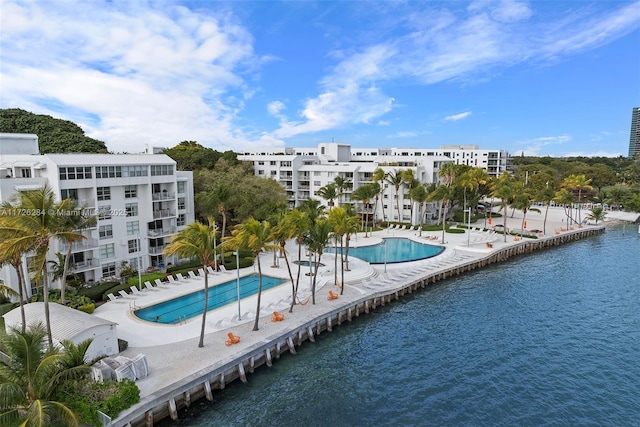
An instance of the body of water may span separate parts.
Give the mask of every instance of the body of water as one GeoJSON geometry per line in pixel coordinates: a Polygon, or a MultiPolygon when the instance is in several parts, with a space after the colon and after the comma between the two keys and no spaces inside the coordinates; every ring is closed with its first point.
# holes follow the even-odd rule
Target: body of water
{"type": "Polygon", "coordinates": [[[333,330],[316,337],[316,344],[305,342],[295,355],[286,355],[270,368],[262,367],[244,385],[238,381],[214,393],[214,402],[202,400],[180,413],[178,422],[166,422],[163,426],[245,426],[256,425],[355,426],[543,426],[640,426],[640,237],[635,226],[610,227],[605,234],[525,256],[444,281],[333,330]]]}
{"type": "MultiPolygon", "coordinates": [[[[349,256],[358,258],[373,264],[395,263],[421,260],[438,255],[444,251],[444,247],[419,243],[406,238],[384,238],[382,243],[366,246],[355,247],[349,248],[349,256]]],[[[327,253],[333,253],[335,249],[327,249],[327,253]]],[[[341,253],[342,249],[338,248],[338,253],[341,253]]]]}

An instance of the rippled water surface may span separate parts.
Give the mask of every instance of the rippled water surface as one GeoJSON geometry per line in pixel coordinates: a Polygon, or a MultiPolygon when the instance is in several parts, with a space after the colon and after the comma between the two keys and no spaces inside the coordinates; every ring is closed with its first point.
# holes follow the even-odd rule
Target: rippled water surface
{"type": "Polygon", "coordinates": [[[625,426],[640,425],[640,238],[635,227],[610,227],[605,234],[530,255],[446,281],[390,305],[317,337],[316,344],[304,343],[296,356],[288,355],[249,377],[249,384],[235,383],[215,394],[214,403],[202,400],[181,413],[179,421],[163,425],[197,426],[278,425],[326,426],[369,425],[459,425],[482,426],[509,425],[562,425],[625,426]]]}

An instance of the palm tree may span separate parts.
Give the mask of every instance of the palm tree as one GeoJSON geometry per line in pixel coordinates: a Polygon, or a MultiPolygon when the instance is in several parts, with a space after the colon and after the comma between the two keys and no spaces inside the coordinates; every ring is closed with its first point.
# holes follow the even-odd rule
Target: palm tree
{"type": "Polygon", "coordinates": [[[306,214],[311,222],[311,223],[315,223],[316,219],[320,217],[324,214],[324,206],[322,206],[320,201],[316,199],[306,199],[301,202],[298,209],[306,214]]]}
{"type": "Polygon", "coordinates": [[[49,303],[49,285],[47,263],[47,255],[52,240],[75,241],[85,237],[79,233],[68,228],[65,212],[75,210],[75,202],[69,198],[56,203],[52,189],[47,185],[36,190],[26,191],[17,193],[17,206],[26,212],[39,213],[39,215],[25,215],[4,217],[1,228],[12,236],[0,243],[0,253],[30,252],[34,254],[30,267],[34,273],[36,280],[42,283],[45,314],[45,324],[49,346],[53,345],[50,322],[49,303]]]}
{"type": "Polygon", "coordinates": [[[563,205],[567,219],[567,230],[572,222],[572,205],[574,201],[574,197],[573,193],[563,188],[557,192],[553,200],[558,204],[563,205]]]}
{"type": "MultiPolygon", "coordinates": [[[[375,217],[375,209],[377,208],[378,200],[380,199],[380,195],[385,191],[383,185],[386,178],[388,174],[381,168],[377,168],[372,175],[372,181],[378,183],[380,187],[380,191],[375,198],[376,208],[374,208],[374,219],[375,217]]],[[[383,221],[386,222],[387,220],[384,209],[384,204],[381,199],[381,210],[382,208],[383,221]]]]}
{"type": "MultiPolygon", "coordinates": [[[[448,188],[452,187],[456,177],[456,165],[452,162],[447,162],[442,165],[438,171],[438,175],[443,185],[448,188]]],[[[446,209],[444,209],[444,203],[448,204],[449,200],[452,198],[453,194],[452,192],[447,192],[447,194],[441,194],[447,196],[446,201],[438,197],[437,200],[441,200],[441,204],[440,215],[444,211],[446,215],[446,209]]],[[[443,219],[443,224],[447,220],[443,219]]],[[[441,192],[444,190],[438,190],[441,192]]],[[[444,242],[444,236],[443,239],[444,242]]]]}
{"type": "Polygon", "coordinates": [[[334,205],[334,201],[338,196],[338,191],[335,183],[330,183],[322,187],[317,191],[316,195],[326,200],[330,211],[334,205]]]}
{"type": "MultiPolygon", "coordinates": [[[[213,196],[217,202],[219,214],[222,216],[222,222],[221,239],[223,239],[226,235],[227,215],[226,214],[228,205],[233,195],[233,191],[231,186],[228,182],[220,181],[216,183],[216,184],[213,190],[213,196]]],[[[221,254],[221,262],[224,263],[224,251],[221,254]]]]}
{"type": "Polygon", "coordinates": [[[599,221],[603,221],[606,215],[606,213],[602,207],[595,207],[591,209],[591,213],[587,215],[587,219],[590,220],[595,220],[596,225],[599,221]]]}
{"type": "Polygon", "coordinates": [[[352,198],[357,201],[361,201],[364,205],[363,219],[365,231],[365,237],[368,237],[368,209],[371,199],[375,197],[378,192],[378,183],[369,183],[361,186],[356,189],[352,194],[352,198]]]}
{"type": "Polygon", "coordinates": [[[579,175],[572,174],[564,180],[563,185],[566,188],[570,190],[578,190],[578,218],[577,222],[580,223],[582,222],[581,214],[582,194],[583,190],[589,191],[594,189],[590,184],[592,180],[586,178],[584,174],[579,175]]]}
{"type": "Polygon", "coordinates": [[[259,221],[253,218],[249,218],[242,223],[235,226],[232,232],[232,236],[224,241],[224,246],[235,249],[244,248],[251,250],[254,256],[257,261],[259,277],[258,293],[257,298],[256,315],[253,330],[255,331],[259,330],[259,325],[260,309],[262,289],[262,282],[263,278],[260,259],[260,253],[264,250],[268,251],[273,249],[278,246],[271,243],[274,239],[271,224],[267,221],[259,221]]]}
{"type": "Polygon", "coordinates": [[[337,191],[340,204],[341,204],[345,201],[341,199],[344,194],[345,190],[349,189],[352,187],[352,183],[351,179],[337,175],[334,179],[334,183],[336,186],[337,191]]]}
{"type": "Polygon", "coordinates": [[[513,181],[508,172],[505,172],[497,178],[493,183],[492,196],[501,199],[500,208],[503,212],[503,225],[504,241],[506,242],[507,229],[506,225],[507,217],[507,209],[513,197],[513,181]]]}
{"type": "Polygon", "coordinates": [[[279,250],[284,257],[291,282],[292,290],[292,303],[290,312],[292,312],[293,306],[295,304],[296,290],[295,283],[289,261],[288,254],[285,248],[287,241],[296,237],[296,228],[290,224],[286,213],[284,216],[279,219],[275,227],[273,227],[273,238],[279,245],[279,250]]]}
{"type": "MultiPolygon", "coordinates": [[[[407,193],[410,193],[412,189],[419,185],[419,181],[415,178],[415,171],[412,169],[407,169],[402,172],[403,183],[407,190],[407,193]]],[[[413,225],[413,220],[414,206],[413,199],[410,205],[410,224],[413,225]]]]}
{"type": "MultiPolygon", "coordinates": [[[[328,216],[329,224],[331,225],[335,239],[336,244],[340,241],[341,274],[341,296],[344,291],[344,282],[345,260],[348,250],[349,238],[346,239],[346,244],[347,250],[345,251],[343,244],[343,236],[349,236],[357,229],[358,217],[349,213],[347,209],[341,207],[331,211],[328,216]]],[[[337,262],[338,256],[336,250],[336,257],[334,267],[334,283],[338,283],[337,278],[337,262]]]]}
{"type": "Polygon", "coordinates": [[[452,192],[451,188],[443,184],[438,186],[433,192],[427,196],[432,200],[440,200],[441,202],[442,210],[444,210],[442,217],[442,239],[441,243],[444,245],[445,241],[446,221],[448,204],[451,197],[452,192]]]}
{"type": "MultiPolygon", "coordinates": [[[[301,259],[302,253],[302,246],[305,242],[305,238],[311,225],[311,220],[307,214],[297,209],[294,209],[285,215],[285,219],[284,220],[287,227],[295,238],[298,248],[298,263],[301,259]]],[[[302,269],[300,265],[299,266],[296,277],[295,286],[293,289],[293,294],[291,306],[289,312],[293,312],[293,307],[296,303],[301,271],[302,269]]]]}
{"type": "Polygon", "coordinates": [[[543,234],[546,234],[546,225],[548,213],[550,205],[550,202],[554,199],[555,195],[555,189],[547,187],[543,188],[536,192],[536,199],[541,202],[545,203],[546,207],[543,225],[543,234]]]}
{"type": "Polygon", "coordinates": [[[399,201],[399,190],[402,185],[403,181],[403,170],[393,171],[388,173],[385,181],[394,187],[395,193],[396,204],[398,215],[398,221],[402,223],[402,217],[400,212],[399,201]]]}
{"type": "Polygon", "coordinates": [[[423,211],[424,203],[428,201],[429,195],[424,185],[418,185],[410,190],[409,194],[413,202],[418,203],[419,229],[419,236],[423,235],[422,234],[422,230],[424,215],[423,211]]]}
{"type": "MultiPolygon", "coordinates": [[[[20,248],[15,247],[11,250],[7,250],[3,252],[0,252],[0,266],[7,264],[11,265],[15,269],[18,282],[18,292],[19,304],[21,312],[22,328],[21,332],[25,333],[26,323],[26,317],[24,309],[25,299],[27,294],[25,286],[25,280],[23,272],[23,264],[22,260],[23,252],[20,248]]],[[[2,220],[6,216],[0,216],[0,241],[4,241],[10,238],[13,235],[3,228],[2,220]]],[[[12,296],[11,292],[6,291],[7,296],[12,296]]]]}
{"type": "Polygon", "coordinates": [[[83,363],[78,365],[69,356],[69,351],[61,352],[55,347],[51,346],[44,347],[43,341],[47,333],[42,324],[37,324],[22,332],[12,328],[9,334],[3,334],[0,338],[4,352],[9,359],[0,365],[0,425],[13,425],[18,421],[22,426],[45,427],[61,422],[68,426],[78,426],[78,421],[74,413],[62,403],[51,400],[59,386],[64,380],[83,377],[88,374],[90,368],[83,363]]]}
{"type": "Polygon", "coordinates": [[[315,304],[315,293],[319,267],[322,255],[331,238],[332,230],[331,225],[327,219],[322,218],[317,220],[315,224],[311,228],[307,238],[307,243],[310,251],[317,255],[317,259],[315,260],[314,275],[312,285],[312,303],[315,304]]]}
{"type": "Polygon", "coordinates": [[[63,267],[60,278],[61,282],[61,305],[66,303],[65,297],[66,283],[69,270],[69,265],[73,248],[73,243],[81,241],[87,238],[80,232],[97,224],[97,217],[94,215],[87,215],[86,205],[79,208],[75,207],[75,200],[70,199],[68,205],[72,205],[74,208],[62,217],[61,229],[68,232],[61,240],[66,244],[68,248],[63,263],[63,267]]]}
{"type": "Polygon", "coordinates": [[[204,301],[201,328],[200,336],[198,347],[201,348],[204,346],[204,340],[206,321],[206,316],[208,308],[208,267],[210,263],[215,257],[215,242],[217,230],[213,216],[210,216],[206,225],[199,222],[192,223],[172,237],[170,244],[165,247],[163,251],[165,256],[170,256],[177,254],[182,258],[198,258],[204,270],[204,301]]]}

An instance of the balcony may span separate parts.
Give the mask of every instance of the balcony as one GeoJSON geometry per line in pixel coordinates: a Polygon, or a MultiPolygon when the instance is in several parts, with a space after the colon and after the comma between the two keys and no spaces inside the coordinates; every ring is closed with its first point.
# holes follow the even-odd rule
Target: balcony
{"type": "Polygon", "coordinates": [[[160,209],[162,210],[157,210],[153,211],[153,218],[156,219],[171,217],[175,216],[175,213],[168,209],[160,209]]]}
{"type": "Polygon", "coordinates": [[[86,259],[88,260],[73,263],[72,271],[75,272],[80,272],[94,269],[100,266],[100,264],[97,259],[86,259]]]}
{"type": "Polygon", "coordinates": [[[84,208],[82,207],[88,208],[92,208],[97,206],[95,200],[93,199],[77,199],[76,202],[76,207],[79,208],[84,208]]]}
{"type": "Polygon", "coordinates": [[[161,246],[149,247],[149,254],[153,255],[157,255],[162,254],[163,251],[167,245],[165,245],[161,246]]]}
{"type": "Polygon", "coordinates": [[[162,192],[160,193],[154,193],[152,194],[152,198],[154,201],[159,200],[171,200],[175,198],[175,193],[162,192]]]}
{"type": "Polygon", "coordinates": [[[157,238],[162,236],[174,234],[176,231],[176,227],[166,227],[168,228],[160,229],[156,229],[148,230],[147,235],[149,237],[157,238]]]}
{"type": "MultiPolygon", "coordinates": [[[[88,238],[81,241],[74,242],[72,246],[72,252],[78,252],[95,249],[99,246],[98,240],[94,238],[88,238]]],[[[64,242],[59,242],[59,251],[65,253],[68,251],[69,245],[64,242]]]]}

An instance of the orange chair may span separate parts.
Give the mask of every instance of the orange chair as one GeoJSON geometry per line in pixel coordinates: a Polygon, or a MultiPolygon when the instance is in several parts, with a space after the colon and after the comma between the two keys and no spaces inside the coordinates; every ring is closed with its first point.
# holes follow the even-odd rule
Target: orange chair
{"type": "Polygon", "coordinates": [[[272,322],[276,322],[283,321],[285,317],[284,315],[279,313],[278,311],[274,311],[272,316],[271,319],[272,322]]]}
{"type": "Polygon", "coordinates": [[[338,299],[339,295],[330,290],[329,293],[328,300],[334,300],[338,299]]]}
{"type": "Polygon", "coordinates": [[[487,248],[493,248],[493,245],[492,244],[487,242],[486,244],[487,248]]]}
{"type": "Polygon", "coordinates": [[[225,345],[228,346],[232,346],[230,345],[236,344],[240,342],[240,336],[237,336],[235,335],[231,332],[229,332],[228,335],[229,339],[225,341],[225,345]]]}

